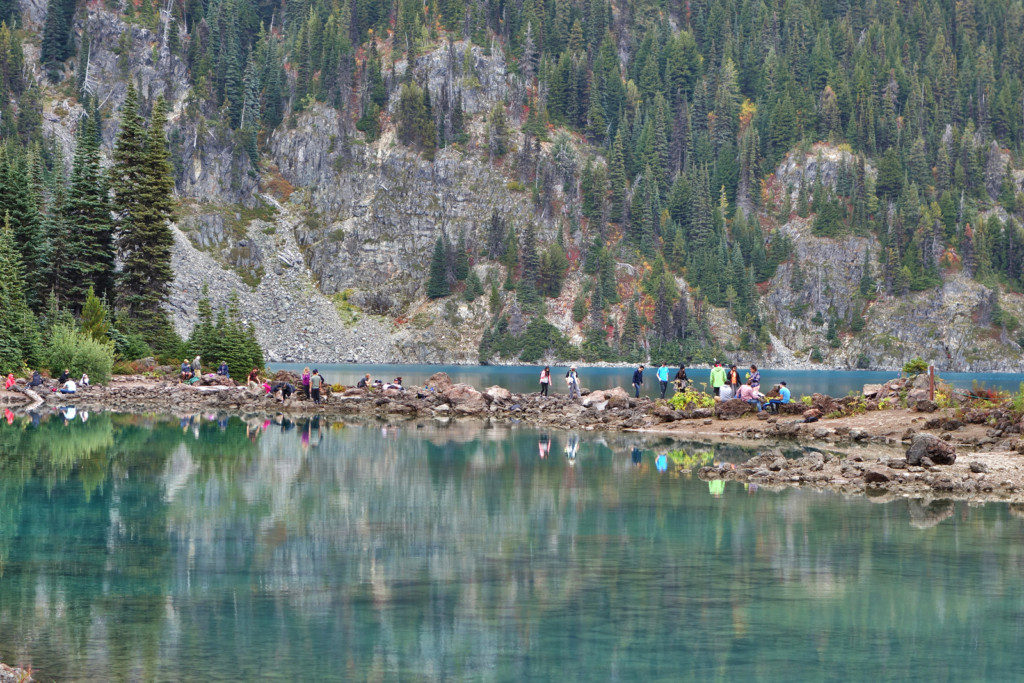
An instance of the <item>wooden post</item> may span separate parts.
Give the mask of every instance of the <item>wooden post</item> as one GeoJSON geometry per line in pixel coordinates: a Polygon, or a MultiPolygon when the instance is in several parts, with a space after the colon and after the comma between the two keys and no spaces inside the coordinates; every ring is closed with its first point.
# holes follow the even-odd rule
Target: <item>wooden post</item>
{"type": "Polygon", "coordinates": [[[928,369],[929,379],[929,400],[934,402],[935,394],[935,379],[934,366],[930,364],[928,369]]]}

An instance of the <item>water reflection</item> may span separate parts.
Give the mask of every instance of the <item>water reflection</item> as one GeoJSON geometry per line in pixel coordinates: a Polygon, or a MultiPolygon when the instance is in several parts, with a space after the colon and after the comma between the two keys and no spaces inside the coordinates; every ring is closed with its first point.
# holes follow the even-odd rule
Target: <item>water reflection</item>
{"type": "Polygon", "coordinates": [[[45,678],[95,678],[97,670],[114,678],[289,678],[444,677],[780,677],[918,676],[1008,678],[1020,669],[1022,522],[1004,506],[971,507],[944,502],[883,504],[799,491],[751,496],[741,485],[702,481],[685,475],[703,464],[725,464],[750,457],[741,447],[606,435],[408,423],[400,426],[200,415],[175,420],[101,413],[72,421],[65,414],[0,422],[0,659],[32,665],[45,678]]]}

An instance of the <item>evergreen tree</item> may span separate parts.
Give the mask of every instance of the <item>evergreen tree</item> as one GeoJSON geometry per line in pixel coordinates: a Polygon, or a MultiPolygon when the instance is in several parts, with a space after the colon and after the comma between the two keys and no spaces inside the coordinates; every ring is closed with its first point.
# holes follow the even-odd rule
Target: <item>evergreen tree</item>
{"type": "Polygon", "coordinates": [[[60,266],[56,271],[58,288],[66,303],[77,309],[84,303],[86,290],[93,290],[101,299],[113,294],[114,272],[114,251],[113,224],[106,180],[100,165],[100,156],[95,129],[96,120],[91,117],[83,119],[77,136],[76,150],[64,215],[68,225],[74,227],[65,233],[58,255],[60,266]]]}
{"type": "Polygon", "coordinates": [[[41,343],[37,325],[27,303],[24,293],[24,280],[20,257],[15,248],[13,231],[11,227],[9,215],[5,214],[4,222],[0,230],[0,373],[17,372],[24,362],[36,367],[41,361],[41,343]]]}
{"type": "Polygon", "coordinates": [[[162,98],[155,104],[149,129],[143,128],[135,89],[130,85],[122,111],[121,128],[115,148],[111,179],[118,230],[117,245],[119,256],[123,264],[117,294],[118,305],[132,321],[136,329],[150,344],[165,343],[173,335],[164,307],[173,277],[171,266],[172,235],[169,225],[174,211],[172,193],[174,184],[164,132],[165,110],[162,98]]]}
{"type": "Polygon", "coordinates": [[[109,342],[109,323],[107,319],[107,310],[101,299],[97,297],[92,286],[88,287],[82,309],[81,322],[81,331],[97,341],[102,342],[109,342]]]}
{"type": "Polygon", "coordinates": [[[76,4],[76,0],[48,0],[42,38],[40,59],[53,81],[59,80],[61,63],[73,55],[74,51],[72,39],[72,27],[76,4]]]}
{"type": "Polygon", "coordinates": [[[439,236],[436,241],[430,266],[429,273],[429,277],[426,289],[427,296],[432,299],[442,298],[449,295],[451,292],[446,273],[446,260],[444,240],[439,236]]]}

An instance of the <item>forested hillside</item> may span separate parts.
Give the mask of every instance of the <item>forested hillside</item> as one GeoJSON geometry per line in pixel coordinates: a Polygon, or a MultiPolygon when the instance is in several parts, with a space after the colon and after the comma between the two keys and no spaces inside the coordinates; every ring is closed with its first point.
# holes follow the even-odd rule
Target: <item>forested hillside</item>
{"type": "Polygon", "coordinates": [[[789,365],[893,367],[918,354],[950,369],[1022,368],[1024,171],[1024,5],[1018,0],[867,2],[542,1],[212,0],[0,1],[0,197],[19,262],[4,265],[5,297],[22,290],[25,305],[3,306],[4,315],[43,318],[60,309],[79,316],[89,287],[106,300],[119,332],[155,343],[168,337],[162,309],[185,335],[196,318],[197,289],[205,284],[219,305],[237,290],[239,305],[273,358],[442,361],[572,359],[621,361],[725,357],[789,365]],[[160,163],[166,163],[176,199],[163,206],[160,163]],[[138,160],[121,153],[131,125],[138,127],[138,160]],[[125,173],[134,162],[142,169],[148,185],[125,173]]]}

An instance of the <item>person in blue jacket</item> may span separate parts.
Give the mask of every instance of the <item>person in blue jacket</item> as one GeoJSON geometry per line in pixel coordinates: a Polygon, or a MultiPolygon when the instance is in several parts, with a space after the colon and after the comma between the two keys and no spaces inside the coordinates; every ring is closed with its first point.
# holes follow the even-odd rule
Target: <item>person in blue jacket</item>
{"type": "Polygon", "coordinates": [[[791,393],[787,386],[785,381],[781,381],[779,388],[779,398],[773,398],[768,401],[768,409],[774,413],[778,413],[778,406],[784,404],[790,403],[791,393]]]}

